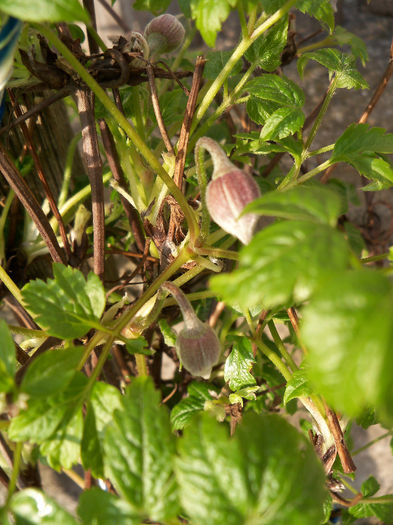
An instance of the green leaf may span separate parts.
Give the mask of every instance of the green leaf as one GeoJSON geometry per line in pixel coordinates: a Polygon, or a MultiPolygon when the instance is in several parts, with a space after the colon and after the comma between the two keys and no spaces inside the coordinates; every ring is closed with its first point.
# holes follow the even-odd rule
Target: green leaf
{"type": "Polygon", "coordinates": [[[393,186],[393,167],[390,163],[375,155],[371,155],[364,153],[357,156],[354,156],[348,163],[352,165],[359,173],[372,181],[373,182],[361,188],[364,191],[378,191],[389,188],[393,186]]]}
{"type": "Polygon", "coordinates": [[[204,410],[205,408],[206,401],[212,401],[213,399],[211,392],[216,392],[216,387],[213,386],[206,383],[202,383],[194,381],[188,387],[188,397],[182,399],[172,410],[170,416],[173,431],[174,430],[182,430],[190,421],[196,413],[204,410]]]}
{"type": "Polygon", "coordinates": [[[287,219],[296,220],[301,220],[324,223],[333,227],[336,225],[338,217],[344,212],[345,204],[341,195],[337,192],[319,183],[296,186],[286,191],[273,191],[265,194],[251,203],[245,208],[245,212],[250,212],[287,219]]]}
{"type": "Polygon", "coordinates": [[[251,341],[247,337],[233,336],[228,340],[234,344],[231,351],[225,362],[224,374],[224,378],[233,392],[248,386],[255,385],[256,381],[254,377],[250,372],[255,360],[252,349],[251,341]]]}
{"type": "Polygon", "coordinates": [[[351,160],[360,154],[366,152],[372,153],[393,154],[393,133],[386,133],[385,128],[371,127],[367,124],[351,124],[338,139],[335,144],[331,160],[337,162],[351,160]]]}
{"type": "Polygon", "coordinates": [[[51,335],[64,339],[69,339],[81,337],[92,327],[96,325],[103,312],[105,305],[105,293],[102,283],[97,275],[90,272],[86,280],[80,271],[55,262],[53,266],[54,279],[50,279],[45,283],[39,279],[29,282],[22,290],[22,298],[29,312],[34,316],[36,321],[51,335]]]}
{"type": "Polygon", "coordinates": [[[28,0],[1,0],[0,5],[0,10],[9,15],[24,21],[33,22],[72,22],[77,21],[89,23],[89,17],[87,13],[82,7],[77,0],[36,0],[32,2],[28,0]]]}
{"type": "Polygon", "coordinates": [[[137,353],[147,355],[152,355],[154,352],[149,347],[148,343],[144,337],[142,336],[137,337],[139,338],[133,339],[127,339],[125,343],[126,348],[129,353],[133,354],[137,353]]]}
{"type": "Polygon", "coordinates": [[[16,369],[16,359],[15,346],[11,335],[5,320],[0,320],[0,342],[1,340],[0,349],[0,392],[8,392],[14,388],[14,376],[16,369]]]}
{"type": "Polygon", "coordinates": [[[177,473],[182,506],[193,523],[200,525],[244,525],[253,523],[261,525],[314,525],[322,519],[322,504],[326,496],[323,470],[310,445],[303,436],[280,417],[275,415],[263,416],[247,413],[238,427],[235,435],[231,440],[225,427],[205,414],[194,420],[193,424],[185,429],[183,438],[179,440],[179,459],[177,463],[177,473]]]}
{"type": "Polygon", "coordinates": [[[15,525],[51,525],[55,524],[68,525],[77,525],[77,521],[67,512],[62,508],[56,502],[41,491],[31,488],[16,492],[11,499],[10,509],[14,513],[15,521],[15,525]]]}
{"type": "Polygon", "coordinates": [[[364,497],[370,497],[376,494],[379,490],[380,486],[377,480],[372,476],[370,476],[366,481],[362,483],[361,490],[362,493],[364,497]]]}
{"type": "Polygon", "coordinates": [[[366,46],[363,40],[358,37],[354,34],[344,28],[345,27],[337,26],[336,27],[333,35],[340,46],[349,45],[351,49],[351,51],[355,58],[359,58],[363,66],[365,66],[365,64],[368,59],[368,54],[366,46]]]}
{"type": "Polygon", "coordinates": [[[106,456],[105,469],[116,489],[132,506],[134,510],[154,521],[165,521],[177,515],[178,510],[177,506],[176,487],[173,471],[173,463],[175,447],[174,442],[174,437],[171,433],[168,413],[165,406],[160,406],[160,399],[159,392],[155,391],[151,379],[147,377],[137,377],[127,388],[126,393],[122,400],[122,409],[114,412],[112,421],[106,428],[104,443],[104,448],[106,456]]]}
{"type": "Polygon", "coordinates": [[[269,308],[301,302],[308,299],[320,280],[326,273],[336,270],[343,270],[347,267],[349,254],[346,242],[342,235],[327,225],[303,221],[284,221],[269,226],[255,235],[250,244],[241,250],[239,268],[230,274],[225,274],[213,277],[210,282],[212,290],[231,304],[239,304],[243,309],[261,304],[265,308],[269,308]]]}
{"type": "MultiPolygon", "coordinates": [[[[232,53],[231,51],[215,51],[207,54],[207,62],[205,66],[204,73],[205,78],[211,80],[215,80],[221,71],[228,61],[232,53]]],[[[241,62],[238,62],[232,70],[230,76],[241,73],[241,62]]]]}
{"type": "Polygon", "coordinates": [[[249,92],[250,94],[262,99],[277,103],[281,106],[296,107],[302,107],[305,100],[304,93],[300,87],[288,78],[270,74],[264,74],[247,83],[244,90],[249,92]]]}
{"type": "Polygon", "coordinates": [[[337,76],[337,88],[358,89],[365,89],[369,87],[367,83],[357,70],[355,66],[355,58],[332,48],[324,48],[313,52],[304,53],[298,60],[297,64],[299,75],[303,77],[305,66],[310,59],[316,61],[328,69],[330,75],[334,72],[337,76]]]}
{"type": "Polygon", "coordinates": [[[140,525],[140,519],[135,513],[127,502],[110,493],[103,491],[96,487],[82,493],[79,500],[78,514],[83,521],[83,525],[140,525]]]}
{"type": "Polygon", "coordinates": [[[231,10],[231,7],[235,7],[237,0],[216,0],[212,3],[211,0],[191,0],[191,11],[192,17],[196,22],[196,26],[205,42],[210,47],[214,47],[217,34],[221,29],[222,24],[227,18],[231,10]]]}
{"type": "Polygon", "coordinates": [[[175,347],[176,345],[176,335],[165,319],[160,319],[158,322],[162,335],[163,335],[165,344],[170,347],[175,347]]]}
{"type": "Polygon", "coordinates": [[[149,11],[156,15],[167,10],[171,0],[135,0],[135,1],[132,7],[137,10],[149,11]]]}
{"type": "Polygon", "coordinates": [[[261,133],[261,139],[267,140],[282,139],[295,133],[302,128],[305,118],[304,113],[298,108],[290,108],[284,107],[277,110],[271,115],[267,119],[261,133]]]}
{"type": "Polygon", "coordinates": [[[81,456],[83,465],[86,469],[90,468],[95,477],[104,477],[103,469],[105,456],[103,443],[104,437],[104,432],[107,424],[112,421],[113,414],[116,409],[121,409],[121,396],[119,391],[113,386],[100,382],[96,382],[93,387],[85,418],[81,448],[81,456]]]}
{"type": "Polygon", "coordinates": [[[347,415],[357,417],[367,406],[375,406],[382,418],[393,421],[393,381],[391,373],[393,366],[393,354],[391,350],[393,343],[393,291],[389,278],[368,268],[334,275],[321,286],[303,312],[302,336],[304,344],[308,349],[309,376],[318,391],[324,395],[329,403],[347,415]]]}
{"type": "Polygon", "coordinates": [[[393,519],[393,503],[391,503],[392,495],[388,495],[379,497],[377,503],[361,503],[352,507],[347,510],[352,515],[357,518],[364,518],[368,517],[375,516],[384,524],[392,523],[393,519]],[[382,503],[385,498],[387,501],[386,503],[382,503]]]}
{"type": "Polygon", "coordinates": [[[300,10],[301,12],[306,13],[315,18],[326,25],[332,33],[335,24],[334,17],[334,13],[332,5],[330,0],[301,0],[296,3],[296,8],[300,10]]]}
{"type": "Polygon", "coordinates": [[[291,378],[287,383],[284,395],[283,401],[284,405],[293,399],[298,398],[304,396],[309,396],[312,392],[311,386],[310,386],[308,378],[304,369],[299,369],[294,372],[291,378]]]}
{"type": "Polygon", "coordinates": [[[84,352],[84,347],[80,346],[63,349],[59,349],[49,350],[34,360],[28,368],[21,385],[21,390],[34,397],[45,397],[65,388],[74,375],[75,369],[81,359],[84,352]]]}
{"type": "Polygon", "coordinates": [[[279,108],[278,104],[270,102],[268,104],[267,102],[251,95],[247,102],[246,107],[247,113],[253,122],[263,125],[270,115],[279,108]]]}
{"type": "Polygon", "coordinates": [[[250,63],[257,62],[261,68],[269,72],[275,71],[281,65],[281,55],[287,43],[288,23],[288,16],[285,16],[275,24],[268,32],[261,35],[246,52],[245,57],[250,63]]]}

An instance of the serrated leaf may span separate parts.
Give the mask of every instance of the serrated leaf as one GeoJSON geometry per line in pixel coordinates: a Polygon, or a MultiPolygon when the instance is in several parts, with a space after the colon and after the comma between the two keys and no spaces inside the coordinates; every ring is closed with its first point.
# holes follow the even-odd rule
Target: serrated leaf
{"type": "Polygon", "coordinates": [[[96,487],[82,493],[79,500],[78,510],[78,514],[83,521],[83,525],[138,525],[141,523],[140,518],[135,513],[127,502],[110,493],[103,491],[96,487]]]}
{"type": "MultiPolygon", "coordinates": [[[[232,53],[231,51],[214,51],[207,54],[207,62],[204,69],[204,77],[208,79],[212,80],[216,79],[218,75],[224,67],[228,61],[232,53]]],[[[239,61],[232,70],[231,75],[237,74],[241,72],[241,64],[239,61]]]]}
{"type": "Polygon", "coordinates": [[[222,24],[227,18],[231,10],[236,4],[236,0],[216,0],[212,2],[209,0],[191,0],[191,13],[192,17],[196,22],[196,26],[205,42],[210,47],[214,47],[217,34],[221,29],[222,24]]]}
{"type": "Polygon", "coordinates": [[[29,366],[23,378],[21,386],[21,390],[34,397],[45,397],[65,388],[74,375],[76,367],[80,361],[84,352],[84,347],[72,347],[65,349],[59,349],[49,350],[34,360],[29,366]]]}
{"type": "Polygon", "coordinates": [[[287,383],[284,395],[283,401],[284,405],[293,399],[298,398],[304,396],[309,396],[312,392],[308,377],[304,369],[299,369],[294,372],[291,378],[287,383]]]}
{"type": "Polygon", "coordinates": [[[46,456],[48,462],[52,468],[58,469],[62,467],[69,468],[79,459],[80,442],[82,435],[82,407],[87,379],[81,372],[77,372],[65,390],[43,398],[30,398],[27,409],[21,411],[11,422],[8,431],[8,436],[15,441],[25,441],[39,444],[41,453],[46,456]]]}
{"type": "Polygon", "coordinates": [[[14,515],[15,519],[15,525],[53,525],[54,523],[64,525],[77,525],[77,521],[56,502],[41,491],[31,488],[17,492],[13,496],[10,503],[10,508],[14,515]]]}
{"type": "Polygon", "coordinates": [[[255,360],[252,349],[251,341],[247,337],[231,336],[229,341],[234,343],[231,351],[225,362],[224,373],[224,378],[233,392],[245,387],[255,385],[256,381],[254,377],[250,372],[255,360]]]}
{"type": "Polygon", "coordinates": [[[122,409],[114,412],[112,421],[106,428],[104,443],[104,448],[106,456],[105,469],[116,489],[135,511],[155,521],[165,521],[177,515],[176,483],[173,472],[174,446],[174,437],[171,433],[168,413],[165,406],[160,406],[160,400],[159,393],[155,390],[151,379],[147,377],[137,377],[127,388],[126,393],[122,400],[122,409]]]}
{"type": "Polygon", "coordinates": [[[393,295],[392,286],[388,278],[381,274],[367,269],[356,270],[356,271],[333,274],[315,294],[303,311],[302,339],[309,352],[308,361],[309,365],[308,374],[318,392],[322,393],[333,406],[347,415],[357,417],[367,406],[374,406],[384,420],[393,421],[392,400],[393,380],[390,372],[393,368],[393,355],[391,351],[393,343],[393,295]]]}
{"type": "Polygon", "coordinates": [[[32,2],[28,0],[1,0],[0,6],[0,10],[7,14],[24,21],[35,22],[72,22],[76,21],[85,22],[89,22],[89,17],[87,13],[82,7],[77,0],[36,0],[32,2]]]}
{"type": "Polygon", "coordinates": [[[370,476],[367,480],[362,483],[361,490],[363,496],[366,497],[370,497],[374,495],[379,490],[380,486],[377,480],[372,476],[370,476]]]}
{"type": "Polygon", "coordinates": [[[253,386],[249,387],[246,387],[236,391],[235,393],[231,393],[229,396],[229,400],[230,404],[235,404],[240,403],[242,407],[243,405],[243,398],[252,401],[256,399],[256,393],[259,389],[259,387],[257,386],[253,386]]]}
{"type": "Polygon", "coordinates": [[[378,191],[389,188],[393,186],[393,167],[390,163],[375,155],[369,155],[365,153],[353,157],[348,163],[352,165],[360,174],[373,181],[360,189],[364,191],[378,191]]]}
{"type": "Polygon", "coordinates": [[[272,191],[255,200],[246,207],[244,211],[293,220],[303,220],[324,223],[334,227],[338,218],[345,210],[345,204],[341,195],[332,189],[330,189],[324,185],[319,183],[308,185],[300,185],[286,191],[272,191]]]}
{"type": "Polygon", "coordinates": [[[347,245],[343,236],[329,226],[303,221],[285,221],[269,226],[255,235],[250,244],[241,250],[239,268],[230,274],[225,274],[213,277],[210,282],[211,288],[220,296],[231,304],[238,304],[243,308],[260,305],[266,308],[292,304],[308,299],[324,274],[336,270],[343,270],[347,267],[349,254],[347,245]]]}
{"type": "Polygon", "coordinates": [[[213,398],[210,392],[217,391],[215,386],[194,381],[188,387],[188,397],[182,399],[178,404],[174,406],[171,412],[170,417],[173,430],[182,430],[190,421],[196,413],[204,410],[206,401],[211,401],[213,398]]]}
{"type": "Polygon", "coordinates": [[[303,126],[305,118],[304,113],[298,108],[283,107],[278,109],[268,117],[261,132],[261,139],[267,140],[282,139],[299,131],[303,126]]]}
{"type": "Polygon", "coordinates": [[[261,68],[269,72],[275,71],[281,65],[281,55],[287,42],[288,24],[288,16],[285,16],[275,24],[268,32],[261,35],[246,52],[245,57],[250,63],[257,62],[261,68]]]}
{"type": "Polygon", "coordinates": [[[324,48],[313,52],[304,53],[298,60],[297,64],[299,75],[303,77],[305,66],[310,59],[316,61],[328,69],[330,74],[335,73],[337,76],[337,88],[358,89],[365,89],[369,87],[367,83],[357,70],[355,64],[355,58],[332,48],[324,48]]]}
{"type": "Polygon", "coordinates": [[[279,416],[258,416],[247,412],[231,440],[225,427],[204,414],[194,420],[193,424],[185,429],[183,438],[179,440],[179,458],[177,466],[181,503],[193,523],[200,525],[245,525],[251,523],[263,525],[314,525],[322,519],[322,503],[326,496],[323,471],[312,449],[304,437],[279,416]]]}
{"type": "Polygon", "coordinates": [[[265,101],[259,98],[251,95],[247,102],[246,107],[247,113],[253,122],[263,125],[270,115],[279,108],[278,104],[269,101],[265,101]]]}
{"type": "Polygon", "coordinates": [[[389,154],[393,153],[393,133],[386,133],[385,128],[371,127],[367,124],[351,124],[337,140],[333,150],[331,160],[335,162],[343,161],[345,162],[351,159],[356,155],[366,152],[371,153],[376,153],[389,154]]]}
{"type": "Polygon", "coordinates": [[[119,391],[111,385],[101,382],[96,382],[93,387],[90,399],[87,409],[81,445],[81,455],[84,468],[90,468],[96,477],[103,477],[104,453],[103,441],[104,439],[104,431],[107,424],[112,421],[113,414],[116,409],[121,409],[121,395],[119,391]]]}
{"type": "Polygon", "coordinates": [[[137,353],[147,355],[152,355],[154,352],[149,347],[148,343],[144,337],[142,336],[137,337],[139,338],[133,339],[128,339],[125,341],[125,345],[127,350],[131,355],[137,353]]]}
{"type": "Polygon", "coordinates": [[[332,5],[330,0],[301,0],[296,3],[296,8],[300,10],[301,12],[306,13],[315,18],[327,26],[332,33],[335,24],[334,17],[334,13],[332,5]]]}
{"type": "Polygon", "coordinates": [[[16,357],[15,346],[11,335],[5,320],[0,320],[0,342],[1,340],[0,349],[0,392],[8,392],[14,388],[14,376],[16,369],[16,357]]]}
{"type": "Polygon", "coordinates": [[[171,0],[135,0],[132,7],[137,10],[149,11],[156,15],[167,10],[171,0]]]}
{"type": "Polygon", "coordinates": [[[393,522],[393,503],[391,503],[392,495],[380,496],[377,503],[361,503],[352,507],[347,510],[352,515],[357,518],[364,518],[368,517],[375,516],[381,520],[381,523],[386,524],[393,522]],[[383,499],[387,499],[387,503],[383,503],[383,499]]]}
{"type": "Polygon", "coordinates": [[[365,66],[365,64],[368,59],[368,54],[366,46],[363,40],[344,28],[345,27],[337,26],[336,27],[333,35],[337,42],[340,46],[349,45],[352,53],[355,57],[360,59],[363,66],[365,66]]]}
{"type": "Polygon", "coordinates": [[[373,425],[377,424],[378,422],[375,411],[373,408],[366,408],[361,414],[361,415],[356,418],[356,423],[363,428],[366,429],[373,425]]]}
{"type": "Polygon", "coordinates": [[[261,99],[277,103],[281,106],[296,107],[302,107],[305,100],[304,94],[301,88],[287,77],[269,74],[264,74],[247,83],[244,90],[261,99]]]}
{"type": "Polygon", "coordinates": [[[53,266],[54,279],[50,279],[45,283],[39,279],[29,282],[22,290],[22,296],[24,304],[35,319],[50,335],[64,339],[83,337],[91,327],[96,325],[103,312],[105,305],[105,293],[102,283],[97,275],[90,272],[86,280],[80,271],[55,262],[53,266]]]}

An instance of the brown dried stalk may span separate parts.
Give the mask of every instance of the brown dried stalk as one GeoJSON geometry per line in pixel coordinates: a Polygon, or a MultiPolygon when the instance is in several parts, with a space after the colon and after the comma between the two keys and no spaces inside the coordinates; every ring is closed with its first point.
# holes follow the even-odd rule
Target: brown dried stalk
{"type": "Polygon", "coordinates": [[[158,126],[164,143],[167,150],[170,154],[174,155],[174,150],[169,138],[162,116],[159,104],[157,92],[155,82],[154,71],[152,65],[148,62],[146,65],[147,75],[148,73],[149,84],[153,109],[155,114],[158,126]]]}

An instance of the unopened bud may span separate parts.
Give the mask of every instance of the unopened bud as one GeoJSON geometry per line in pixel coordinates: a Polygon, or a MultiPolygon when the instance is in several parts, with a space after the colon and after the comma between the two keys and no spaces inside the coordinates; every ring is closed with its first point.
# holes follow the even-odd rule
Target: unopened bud
{"type": "Polygon", "coordinates": [[[257,230],[260,216],[251,212],[239,217],[246,206],[261,195],[259,187],[255,181],[250,175],[236,167],[227,157],[225,153],[214,140],[203,136],[197,143],[196,147],[206,149],[210,154],[214,163],[213,177],[207,186],[206,193],[206,205],[212,219],[225,231],[236,237],[244,244],[248,244],[257,230]]]}
{"type": "Polygon", "coordinates": [[[168,14],[163,14],[153,19],[145,28],[144,35],[149,45],[151,56],[157,56],[172,51],[182,44],[185,34],[185,30],[183,26],[175,16],[168,14]]]}
{"type": "Polygon", "coordinates": [[[202,376],[205,380],[209,378],[213,367],[217,364],[220,354],[220,343],[216,334],[212,328],[198,319],[191,305],[186,297],[178,287],[169,282],[165,282],[162,286],[163,289],[171,293],[179,305],[183,316],[184,326],[177,336],[176,345],[179,358],[184,367],[194,376],[202,376]]]}

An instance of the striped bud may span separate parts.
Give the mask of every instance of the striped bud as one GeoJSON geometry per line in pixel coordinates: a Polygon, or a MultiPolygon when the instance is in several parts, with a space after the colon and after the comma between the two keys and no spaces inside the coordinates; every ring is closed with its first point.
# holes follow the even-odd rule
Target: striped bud
{"type": "Polygon", "coordinates": [[[205,379],[209,378],[213,367],[217,364],[219,359],[221,350],[220,343],[216,334],[212,328],[198,319],[191,305],[186,297],[181,290],[170,282],[165,282],[162,286],[163,289],[171,293],[179,305],[183,316],[184,326],[177,336],[176,342],[176,346],[179,358],[183,366],[194,376],[200,376],[205,379]]]}
{"type": "Polygon", "coordinates": [[[185,34],[185,30],[183,26],[175,16],[168,14],[163,14],[153,19],[145,28],[144,35],[149,45],[150,51],[150,55],[154,57],[172,51],[182,44],[185,34]]]}
{"type": "Polygon", "coordinates": [[[206,187],[206,205],[212,219],[225,231],[236,237],[244,244],[248,244],[257,230],[260,216],[254,213],[250,213],[240,216],[246,205],[261,196],[259,187],[255,181],[250,175],[236,167],[227,157],[225,153],[214,140],[203,136],[197,143],[196,147],[206,149],[210,154],[214,163],[213,178],[206,187]]]}

